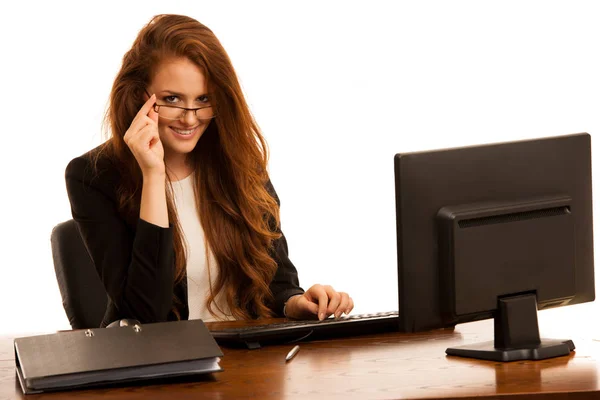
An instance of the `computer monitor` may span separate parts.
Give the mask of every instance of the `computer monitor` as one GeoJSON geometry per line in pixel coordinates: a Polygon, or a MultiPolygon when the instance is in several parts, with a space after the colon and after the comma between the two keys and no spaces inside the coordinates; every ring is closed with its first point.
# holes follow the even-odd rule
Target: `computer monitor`
{"type": "Polygon", "coordinates": [[[449,149],[399,154],[395,155],[395,169],[400,331],[412,332],[434,329],[487,318],[495,318],[494,341],[447,350],[447,354],[501,361],[548,358],[567,354],[575,347],[570,340],[540,340],[536,310],[593,301],[595,297],[593,251],[592,196],[590,134],[583,133],[571,135],[449,149]]]}

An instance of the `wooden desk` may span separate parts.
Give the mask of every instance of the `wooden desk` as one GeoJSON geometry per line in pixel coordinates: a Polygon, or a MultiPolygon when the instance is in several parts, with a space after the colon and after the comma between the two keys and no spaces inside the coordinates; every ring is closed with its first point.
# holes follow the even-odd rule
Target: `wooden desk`
{"type": "Polygon", "coordinates": [[[460,325],[454,330],[446,330],[415,334],[387,334],[302,343],[300,351],[292,361],[286,364],[285,357],[292,345],[272,346],[257,350],[233,349],[223,348],[224,354],[221,364],[225,371],[213,375],[182,382],[63,392],[23,396],[14,372],[14,357],[11,337],[0,337],[0,400],[25,398],[31,400],[42,398],[107,399],[178,399],[182,398],[223,399],[237,398],[258,399],[407,399],[436,398],[507,398],[519,399],[532,396],[539,399],[586,399],[600,397],[599,373],[600,341],[572,337],[577,347],[576,352],[568,356],[544,361],[530,362],[497,363],[445,356],[445,348],[471,342],[490,340],[493,334],[492,320],[460,325]]]}

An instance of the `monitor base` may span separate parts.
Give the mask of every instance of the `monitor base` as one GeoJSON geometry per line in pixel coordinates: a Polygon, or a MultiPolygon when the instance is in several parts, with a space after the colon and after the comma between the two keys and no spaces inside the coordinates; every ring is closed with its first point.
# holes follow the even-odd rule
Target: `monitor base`
{"type": "Polygon", "coordinates": [[[494,317],[494,341],[470,344],[447,349],[446,354],[501,362],[523,360],[539,360],[568,355],[575,347],[572,340],[540,339],[537,315],[537,302],[535,293],[524,293],[498,298],[497,311],[494,317]]]}
{"type": "Polygon", "coordinates": [[[494,341],[471,344],[447,349],[445,354],[450,355],[480,359],[505,362],[523,360],[539,360],[568,355],[575,349],[574,343],[570,340],[562,340],[542,339],[540,344],[511,349],[498,349],[494,347],[494,341]]]}

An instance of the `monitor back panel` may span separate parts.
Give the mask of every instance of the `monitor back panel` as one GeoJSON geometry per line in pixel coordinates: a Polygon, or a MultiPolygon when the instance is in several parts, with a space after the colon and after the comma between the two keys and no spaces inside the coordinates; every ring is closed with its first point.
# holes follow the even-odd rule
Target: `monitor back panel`
{"type": "MultiPolygon", "coordinates": [[[[564,194],[570,197],[575,237],[576,270],[575,277],[575,295],[569,304],[593,301],[595,297],[593,255],[593,236],[591,162],[591,139],[587,133],[530,140],[413,153],[397,154],[395,158],[395,170],[400,330],[410,332],[437,328],[448,326],[448,322],[443,322],[440,304],[440,272],[438,256],[438,223],[436,219],[439,210],[446,206],[479,202],[512,201],[529,197],[539,197],[564,194]]],[[[469,319],[482,318],[480,314],[469,319]]],[[[457,322],[466,322],[467,318],[457,322]]]]}

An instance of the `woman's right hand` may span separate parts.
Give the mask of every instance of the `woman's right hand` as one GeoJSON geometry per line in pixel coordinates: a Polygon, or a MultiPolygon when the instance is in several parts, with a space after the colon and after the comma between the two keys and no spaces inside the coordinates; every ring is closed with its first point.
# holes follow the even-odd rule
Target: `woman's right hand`
{"type": "Polygon", "coordinates": [[[153,106],[156,101],[156,96],[153,94],[141,108],[136,115],[124,136],[124,140],[136,159],[142,171],[144,178],[156,174],[165,174],[164,153],[164,149],[159,137],[158,126],[158,114],[154,111],[153,106]]]}

